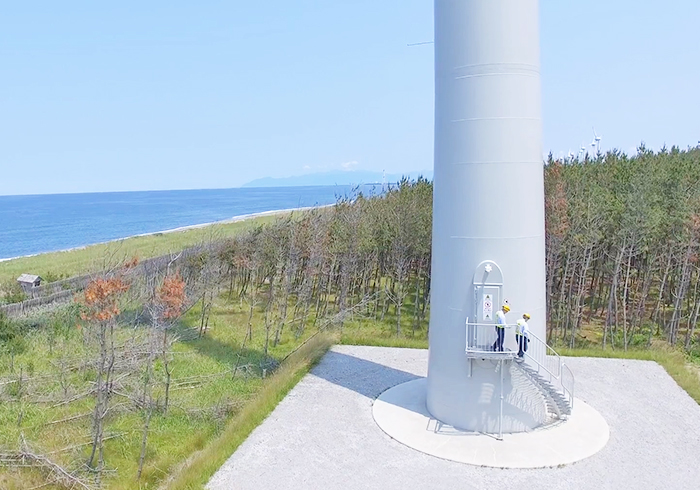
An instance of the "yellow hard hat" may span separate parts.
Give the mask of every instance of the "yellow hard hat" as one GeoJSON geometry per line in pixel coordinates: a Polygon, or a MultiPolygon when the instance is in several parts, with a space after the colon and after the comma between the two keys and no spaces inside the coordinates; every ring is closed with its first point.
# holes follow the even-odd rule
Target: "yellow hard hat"
{"type": "Polygon", "coordinates": [[[510,311],[510,309],[509,305],[505,304],[504,304],[502,308],[505,312],[506,312],[510,311]]]}
{"type": "Polygon", "coordinates": [[[529,313],[524,313],[523,316],[525,319],[529,320],[531,317],[529,313]]]}

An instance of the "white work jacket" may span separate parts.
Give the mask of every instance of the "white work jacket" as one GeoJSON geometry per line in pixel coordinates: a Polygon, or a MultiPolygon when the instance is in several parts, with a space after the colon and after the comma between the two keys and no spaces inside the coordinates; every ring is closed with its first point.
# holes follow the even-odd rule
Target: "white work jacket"
{"type": "Polygon", "coordinates": [[[527,337],[525,338],[529,338],[529,327],[526,321],[522,318],[517,320],[516,325],[516,335],[521,335],[527,337]]]}
{"type": "Polygon", "coordinates": [[[505,315],[503,311],[499,309],[496,313],[496,327],[499,328],[505,328],[507,324],[506,323],[505,315]]]}

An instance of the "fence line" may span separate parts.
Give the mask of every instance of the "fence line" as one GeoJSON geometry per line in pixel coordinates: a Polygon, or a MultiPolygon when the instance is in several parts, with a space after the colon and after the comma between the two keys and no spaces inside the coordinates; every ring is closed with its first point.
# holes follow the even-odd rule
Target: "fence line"
{"type": "Polygon", "coordinates": [[[33,309],[43,306],[72,298],[74,294],[74,290],[65,290],[47,296],[35,298],[23,301],[24,302],[0,306],[0,310],[9,316],[14,316],[24,314],[33,309]]]}
{"type": "MultiPolygon", "coordinates": [[[[14,316],[26,314],[37,308],[69,299],[77,292],[85,288],[99,273],[76,276],[38,286],[26,292],[30,299],[17,303],[0,305],[0,312],[4,312],[8,316],[14,316]]],[[[139,261],[135,268],[138,274],[143,276],[164,270],[171,264],[179,263],[192,256],[206,251],[217,252],[220,248],[221,244],[214,244],[207,246],[197,246],[188,248],[176,254],[170,254],[150,258],[139,261]]]]}

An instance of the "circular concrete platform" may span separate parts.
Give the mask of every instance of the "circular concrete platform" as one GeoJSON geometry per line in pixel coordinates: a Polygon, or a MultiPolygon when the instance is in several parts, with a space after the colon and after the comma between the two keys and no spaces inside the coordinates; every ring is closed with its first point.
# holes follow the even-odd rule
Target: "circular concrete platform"
{"type": "Polygon", "coordinates": [[[573,463],[591,456],[602,449],[609,439],[609,427],[601,415],[589,405],[576,398],[572,415],[564,422],[526,433],[504,434],[502,442],[491,435],[462,431],[442,424],[430,416],[426,408],[426,379],[422,378],[398,385],[383,392],[373,403],[373,418],[386,434],[405,445],[421,452],[447,460],[481,466],[504,468],[537,468],[554,467],[573,463]]]}

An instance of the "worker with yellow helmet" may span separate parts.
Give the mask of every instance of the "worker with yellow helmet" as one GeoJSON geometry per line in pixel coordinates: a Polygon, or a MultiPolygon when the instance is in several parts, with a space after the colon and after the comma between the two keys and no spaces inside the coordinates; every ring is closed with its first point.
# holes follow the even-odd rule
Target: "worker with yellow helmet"
{"type": "Polygon", "coordinates": [[[528,313],[524,313],[521,319],[518,319],[516,323],[516,339],[518,343],[519,349],[518,355],[520,358],[524,357],[524,353],[527,351],[529,340],[529,327],[527,322],[531,317],[528,313]]]}
{"type": "Polygon", "coordinates": [[[493,346],[493,350],[497,352],[504,352],[503,342],[504,343],[506,323],[505,314],[509,312],[510,308],[509,304],[505,302],[500,310],[496,312],[496,322],[495,327],[497,338],[493,346]]]}

